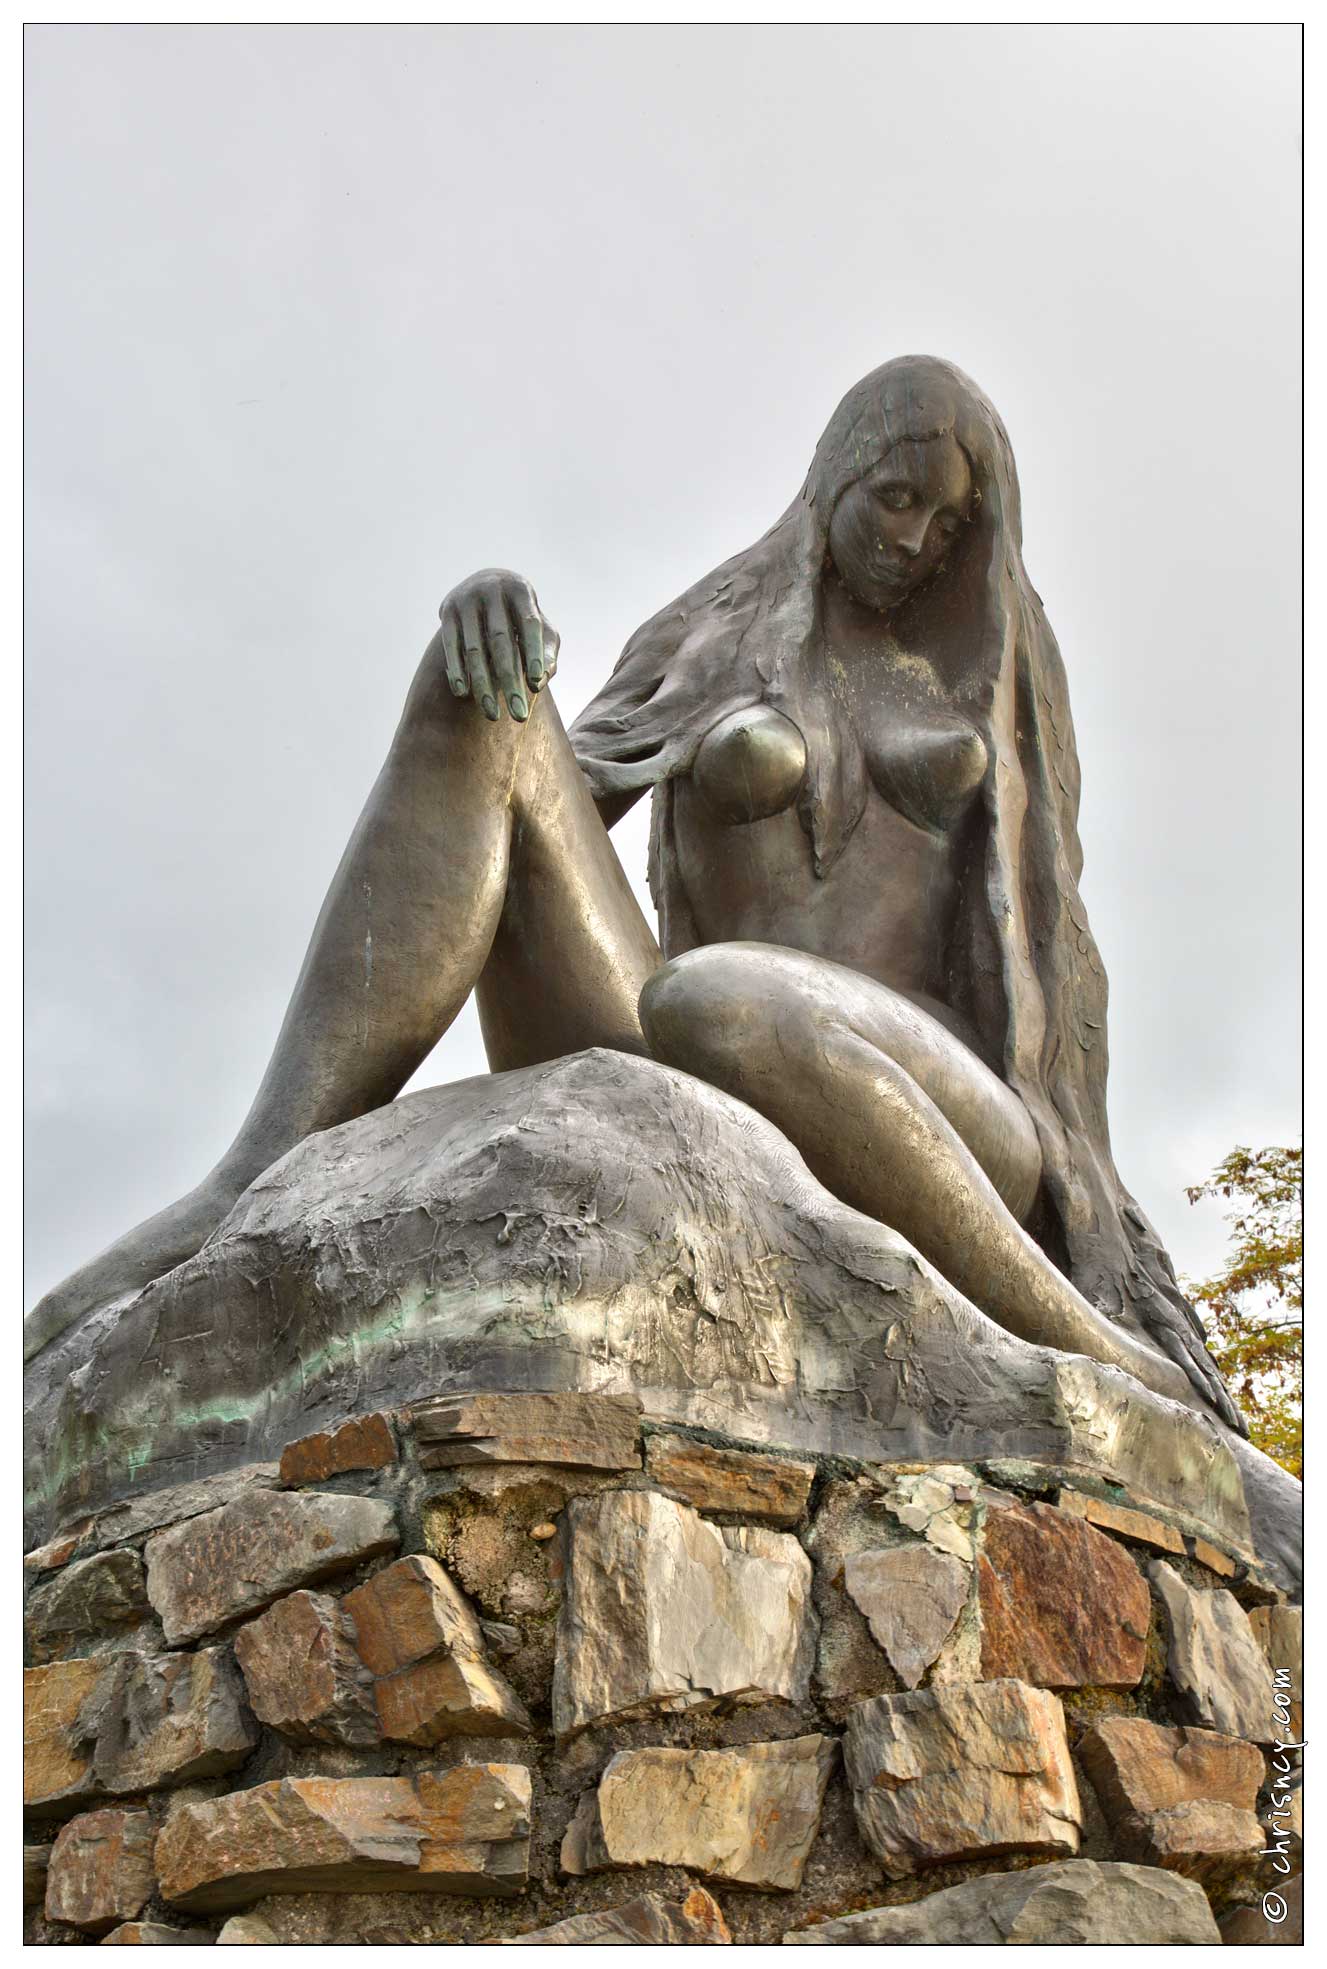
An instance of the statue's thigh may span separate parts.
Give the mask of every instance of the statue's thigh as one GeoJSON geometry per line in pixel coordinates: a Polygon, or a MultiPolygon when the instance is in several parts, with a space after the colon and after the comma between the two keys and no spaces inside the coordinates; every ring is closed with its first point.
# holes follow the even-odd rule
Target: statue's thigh
{"type": "Polygon", "coordinates": [[[740,1090],[771,1074],[798,1077],[808,1095],[832,1104],[848,1055],[859,1063],[863,1045],[903,1072],[935,1105],[978,1162],[1008,1206],[1021,1220],[1030,1209],[1041,1178],[1042,1158],[1034,1125],[1022,1101],[955,1032],[910,998],[855,970],[813,954],[753,942],[710,945],[671,960],[647,986],[641,1007],[656,1054],[740,1090]]]}
{"type": "Polygon", "coordinates": [[[870,977],[819,958],[780,952],[778,966],[781,988],[811,1006],[811,1017],[827,1036],[835,1029],[856,1035],[902,1069],[935,1105],[979,1163],[1011,1210],[1021,1219],[1030,1211],[1041,1179],[1042,1157],[1034,1124],[1021,1098],[951,1029],[915,1001],[870,977]]]}
{"type": "Polygon", "coordinates": [[[647,1051],[639,1025],[638,1001],[642,985],[659,964],[661,954],[572,753],[550,695],[536,699],[513,798],[513,832],[506,895],[500,923],[477,988],[479,1010],[490,1067],[495,1071],[527,1066],[599,1045],[637,1054],[647,1051]]]}

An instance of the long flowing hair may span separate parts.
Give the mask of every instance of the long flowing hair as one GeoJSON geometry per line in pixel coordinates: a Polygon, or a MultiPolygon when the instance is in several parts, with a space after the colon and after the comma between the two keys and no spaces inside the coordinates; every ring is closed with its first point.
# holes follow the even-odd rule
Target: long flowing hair
{"type": "Polygon", "coordinates": [[[808,843],[808,880],[822,879],[849,841],[865,807],[869,786],[861,738],[821,631],[830,521],[838,498],[901,442],[952,436],[967,456],[974,483],[973,521],[943,569],[881,626],[897,650],[923,656],[985,737],[989,757],[978,826],[971,834],[947,961],[950,1000],[977,1034],[981,1051],[1026,1103],[1040,1139],[1045,1177],[1031,1232],[1089,1302],[1187,1367],[1231,1426],[1244,1426],[1219,1377],[1159,1237],[1118,1178],[1107,1123],[1107,982],[1078,888],[1083,860],[1077,830],[1080,775],[1063,659],[1022,560],[1019,480],[1007,434],[991,403],[958,368],[930,357],[904,357],[882,366],[849,391],[828,424],[799,495],[761,540],[708,575],[635,632],[606,685],[571,728],[571,743],[597,797],[654,789],[650,884],[661,907],[661,941],[669,956],[697,941],[677,875],[671,792],[706,734],[726,713],[766,701],[801,729],[809,755],[798,810],[808,843]]]}

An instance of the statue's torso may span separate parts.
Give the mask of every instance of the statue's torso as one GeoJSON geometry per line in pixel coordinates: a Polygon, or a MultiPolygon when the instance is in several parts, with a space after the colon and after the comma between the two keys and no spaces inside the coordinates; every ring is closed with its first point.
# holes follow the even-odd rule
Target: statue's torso
{"type": "Polygon", "coordinates": [[[810,843],[797,809],[806,770],[806,744],[797,726],[768,704],[723,719],[700,744],[691,773],[676,783],[673,810],[677,866],[664,876],[679,883],[697,942],[762,941],[804,950],[851,966],[955,1021],[947,1005],[947,952],[970,817],[988,766],[985,743],[969,719],[950,701],[931,666],[915,656],[857,652],[835,666],[836,687],[862,748],[867,784],[865,808],[845,847],[821,878],[813,870],[810,843]]]}

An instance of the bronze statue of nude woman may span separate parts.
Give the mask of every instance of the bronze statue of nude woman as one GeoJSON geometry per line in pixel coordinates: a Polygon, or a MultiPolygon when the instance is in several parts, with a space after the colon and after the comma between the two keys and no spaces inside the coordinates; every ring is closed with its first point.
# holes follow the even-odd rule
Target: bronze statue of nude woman
{"type": "Polygon", "coordinates": [[[500,1072],[600,1045],[655,1057],[743,1100],[780,1128],[829,1191],[898,1232],[991,1319],[1027,1340],[1123,1367],[1152,1389],[1243,1429],[1156,1235],[1114,1170],[1106,1117],[1106,981],[1079,895],[1078,766],[1061,655],[1022,562],[1018,480],[1004,426],[981,392],[949,363],[909,356],[884,365],[851,390],[830,421],[799,495],[769,532],[639,629],[604,688],[567,735],[549,693],[559,643],[527,579],[500,569],[475,574],[446,597],[386,760],[328,892],[267,1071],[237,1139],[200,1186],[118,1242],[47,1296],[28,1319],[30,1355],[88,1312],[117,1305],[199,1250],[250,1183],[297,1142],[392,1101],[475,989],[491,1068],[500,1072]],[[661,924],[658,942],[632,894],[607,832],[648,788],[654,795],[649,877],[661,924]]]}

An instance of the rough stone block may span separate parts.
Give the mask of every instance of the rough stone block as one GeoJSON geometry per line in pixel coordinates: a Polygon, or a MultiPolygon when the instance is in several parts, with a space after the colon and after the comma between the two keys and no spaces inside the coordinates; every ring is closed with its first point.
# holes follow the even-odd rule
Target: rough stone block
{"type": "Polygon", "coordinates": [[[1263,1835],[1256,1814],[1219,1802],[1196,1800],[1121,1823],[1116,1832],[1117,1847],[1129,1857],[1202,1881],[1215,1881],[1263,1851],[1263,1835]]]}
{"type": "Polygon", "coordinates": [[[817,1830],[824,1796],[838,1746],[828,1737],[816,1735],[707,1752],[655,1747],[618,1753],[609,1763],[596,1790],[584,1795],[562,1844],[560,1865],[569,1874],[649,1864],[687,1867],[710,1879],[770,1890],[796,1890],[817,1830]]]}
{"type": "Polygon", "coordinates": [[[1227,1589],[1204,1592],[1192,1588],[1170,1565],[1158,1560],[1148,1569],[1164,1609],[1169,1635],[1168,1671],[1194,1722],[1206,1728],[1261,1744],[1275,1741],[1278,1734],[1271,1671],[1247,1615],[1227,1589]]]}
{"type": "Polygon", "coordinates": [[[23,1908],[43,1905],[47,1873],[51,1850],[48,1846],[25,1844],[23,1848],[23,1908]]]}
{"type": "Polygon", "coordinates": [[[28,1602],[24,1623],[29,1645],[40,1660],[62,1651],[75,1641],[103,1637],[109,1629],[139,1621],[149,1614],[142,1561],[135,1551],[112,1551],[72,1563],[34,1591],[28,1602]]]}
{"type": "Polygon", "coordinates": [[[355,1649],[355,1625],[332,1596],[300,1590],[277,1601],[263,1614],[240,1629],[235,1638],[235,1651],[255,1715],[285,1736],[299,1742],[338,1742],[364,1745],[376,1742],[379,1734],[370,1675],[355,1649]]]}
{"type": "Polygon", "coordinates": [[[1143,1674],[1151,1601],[1146,1583],[1129,1555],[1113,1540],[1077,1516],[1042,1503],[991,1511],[978,1564],[978,1589],[982,1628],[981,1674],[988,1679],[1015,1678],[1044,1688],[1100,1687],[1122,1689],[1136,1687],[1143,1674]]]}
{"type": "Polygon", "coordinates": [[[785,1934],[784,1943],[832,1945],[1209,1945],[1221,1941],[1205,1892],[1195,1883],[1153,1868],[1073,1859],[1006,1874],[986,1874],[932,1894],[910,1905],[866,1910],[785,1934]]]}
{"type": "Polygon", "coordinates": [[[420,1772],[413,1778],[285,1779],[209,1801],[175,1806],[157,1841],[156,1860],[163,1898],[188,1910],[225,1911],[270,1892],[359,1892],[384,1886],[431,1893],[510,1897],[524,1889],[528,1870],[531,1792],[530,1772],[514,1764],[462,1765],[441,1773],[420,1772]]]}
{"type": "Polygon", "coordinates": [[[1060,1490],[1057,1500],[1059,1508],[1081,1517],[1101,1529],[1156,1549],[1184,1556],[1185,1542],[1177,1528],[1141,1510],[1096,1497],[1088,1493],[1065,1487],[1060,1490]]]}
{"type": "Polygon", "coordinates": [[[925,1543],[849,1553],[844,1563],[844,1589],[867,1620],[872,1636],[908,1689],[916,1688],[926,1670],[935,1662],[967,1598],[971,1570],[958,1558],[925,1543]]]}
{"type": "Polygon", "coordinates": [[[214,1938],[209,1930],[202,1928],[180,1928],[155,1922],[132,1921],[121,1925],[102,1937],[101,1945],[213,1945],[214,1938]]]}
{"type": "Polygon", "coordinates": [[[1116,1716],[1100,1718],[1080,1739],[1078,1755],[1112,1824],[1134,1814],[1147,1814],[1196,1800],[1219,1801],[1252,1813],[1265,1775],[1264,1757],[1253,1744],[1207,1730],[1159,1725],[1140,1718],[1116,1716]]]}
{"type": "Polygon", "coordinates": [[[410,1411],[422,1468],[433,1469],[479,1463],[540,1463],[609,1470],[640,1468],[639,1439],[641,1405],[635,1396],[568,1393],[478,1393],[439,1397],[417,1405],[410,1411]]]}
{"type": "Polygon", "coordinates": [[[936,1548],[969,1563],[974,1556],[971,1528],[971,1504],[977,1484],[975,1473],[961,1465],[937,1465],[925,1471],[909,1470],[895,1471],[883,1501],[886,1508],[905,1529],[917,1533],[936,1548]]]}
{"type": "Polygon", "coordinates": [[[1060,1855],[1077,1852],[1082,1813],[1067,1744],[1062,1706],[1056,1696],[1013,1679],[873,1697],[850,1711],[844,1745],[846,1767],[861,1836],[892,1878],[904,1878],[925,1864],[960,1861],[1019,1851],[1060,1855]]]}
{"type": "Polygon", "coordinates": [[[414,1555],[394,1562],[344,1598],[341,1608],[353,1625],[358,1656],[377,1679],[373,1692],[378,1725],[385,1738],[427,1746],[461,1735],[504,1736],[529,1732],[529,1715],[503,1678],[484,1661],[484,1637],[477,1615],[440,1565],[429,1557],[414,1555]]]}
{"type": "Polygon", "coordinates": [[[466,1906],[455,1897],[431,1891],[393,1892],[389,1882],[385,1891],[345,1893],[327,1892],[279,1893],[266,1896],[242,1914],[229,1917],[218,1936],[218,1944],[244,1943],[306,1948],[345,1947],[457,1946],[490,1935],[496,1943],[509,1929],[534,1917],[525,1907],[466,1906]]]}
{"type": "Polygon", "coordinates": [[[647,1468],[652,1481],[665,1492],[702,1511],[729,1513],[774,1526],[796,1525],[805,1513],[816,1469],[815,1463],[742,1450],[721,1449],[675,1434],[660,1434],[649,1437],[646,1452],[647,1468]]]}
{"type": "Polygon", "coordinates": [[[233,1502],[151,1536],[146,1546],[148,1593],[171,1645],[192,1641],[248,1613],[257,1612],[286,1592],[315,1583],[395,1548],[400,1541],[391,1507],[380,1501],[348,1495],[257,1490],[245,1493],[233,1502]]]}
{"type": "Polygon", "coordinates": [[[84,1520],[81,1524],[64,1531],[41,1546],[26,1552],[23,1562],[25,1571],[32,1573],[56,1570],[67,1564],[78,1550],[82,1539],[90,1524],[91,1520],[84,1520]]]}
{"type": "Polygon", "coordinates": [[[568,1552],[553,1685],[553,1723],[560,1736],[607,1718],[685,1708],[725,1697],[755,1696],[800,1701],[807,1695],[815,1641],[810,1561],[795,1537],[762,1528],[718,1528],[685,1505],[652,1492],[609,1492],[570,1501],[566,1513],[568,1552]]]}
{"type": "Polygon", "coordinates": [[[152,1823],[148,1813],[112,1808],[90,1812],[77,1817],[61,1830],[51,1851],[45,1901],[47,1920],[63,1922],[97,1935],[135,1917],[151,1896],[154,1888],[152,1823]]]}
{"type": "Polygon", "coordinates": [[[129,1544],[151,1533],[215,1510],[251,1494],[275,1488],[280,1480],[276,1462],[249,1464],[111,1503],[97,1513],[85,1528],[81,1542],[90,1551],[129,1544]]]}
{"type": "Polygon", "coordinates": [[[260,1913],[253,1911],[231,1916],[221,1927],[216,1938],[217,1945],[283,1945],[283,1938],[268,1920],[260,1913]]]}
{"type": "Polygon", "coordinates": [[[1224,1551],[1199,1535],[1193,1535],[1188,1542],[1188,1550],[1195,1560],[1223,1578],[1234,1578],[1239,1569],[1235,1561],[1224,1551]]]}
{"type": "Polygon", "coordinates": [[[381,1411],[348,1419],[328,1430],[315,1432],[288,1444],[281,1456],[279,1470],[282,1483],[294,1487],[321,1482],[344,1472],[373,1471],[391,1466],[397,1459],[396,1439],[388,1415],[381,1411]]]}
{"type": "Polygon", "coordinates": [[[389,1675],[441,1649],[481,1659],[485,1650],[478,1616],[441,1566],[430,1557],[414,1555],[397,1560],[343,1597],[342,1607],[354,1624],[358,1655],[375,1676],[389,1675]]]}
{"type": "Polygon", "coordinates": [[[1287,1698],[1292,1737],[1297,1740],[1303,1737],[1303,1614],[1302,1608],[1288,1605],[1262,1605],[1249,1610],[1248,1617],[1251,1629],[1273,1673],[1274,1683],[1278,1672],[1286,1678],[1277,1686],[1281,1695],[1287,1698]]]}
{"type": "Polygon", "coordinates": [[[109,1665],[105,1657],[60,1662],[24,1670],[24,1746],[23,1769],[25,1809],[37,1816],[56,1816],[89,1802],[99,1794],[92,1772],[93,1744],[79,1725],[80,1713],[93,1696],[109,1665]]]}
{"type": "Polygon", "coordinates": [[[1255,1809],[1265,1770],[1262,1753],[1252,1744],[1205,1730],[1165,1727],[1137,1718],[1102,1718],[1082,1737],[1077,1750],[1114,1832],[1117,1850],[1125,1857],[1201,1879],[1211,1879],[1263,1849],[1263,1834],[1255,1809]]]}
{"type": "MultiPolygon", "coordinates": [[[[835,1721],[841,1721],[851,1703],[897,1688],[896,1671],[846,1588],[848,1561],[856,1555],[899,1546],[900,1535],[881,1483],[865,1476],[854,1479],[829,1477],[817,1499],[815,1517],[804,1542],[815,1569],[815,1605],[819,1626],[813,1688],[835,1721]]],[[[977,1674],[975,1617],[964,1612],[938,1658],[937,1669],[944,1679],[971,1680],[977,1674]]],[[[943,1551],[907,1540],[912,1549],[943,1551]]]]}
{"type": "Polygon", "coordinates": [[[413,1663],[374,1684],[374,1695],[381,1734],[387,1739],[428,1747],[459,1736],[505,1737],[528,1734],[532,1727],[528,1712],[503,1678],[485,1663],[464,1654],[442,1652],[413,1663]]]}
{"type": "Polygon", "coordinates": [[[214,1649],[160,1656],[137,1653],[118,1655],[83,1714],[83,1727],[97,1739],[92,1771],[99,1787],[110,1795],[136,1793],[220,1774],[240,1767],[256,1745],[259,1734],[246,1707],[241,1681],[228,1649],[214,1649]]]}
{"type": "Polygon", "coordinates": [[[652,1892],[615,1908],[574,1916],[545,1928],[506,1938],[509,1944],[538,1945],[699,1945],[730,1944],[732,1939],[719,1906],[704,1889],[696,1887],[681,1900],[671,1900],[652,1892]]]}

